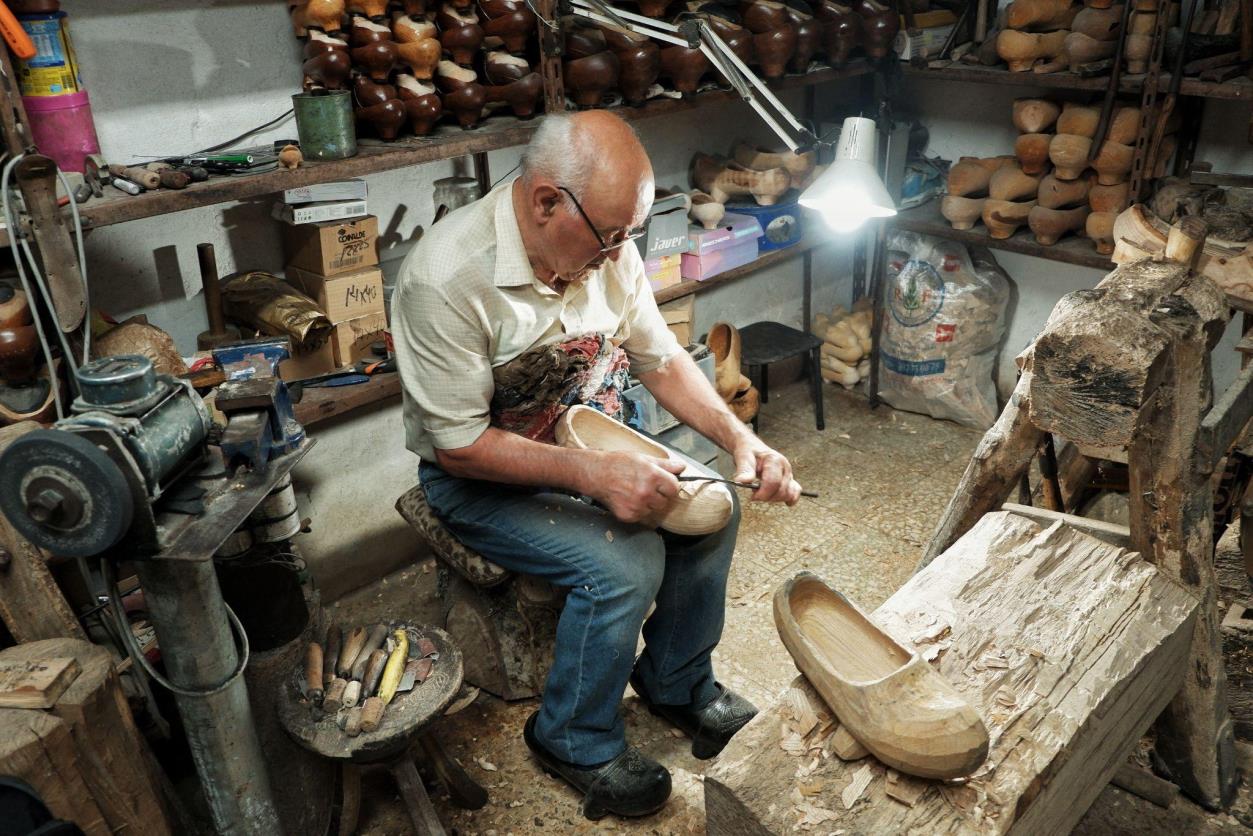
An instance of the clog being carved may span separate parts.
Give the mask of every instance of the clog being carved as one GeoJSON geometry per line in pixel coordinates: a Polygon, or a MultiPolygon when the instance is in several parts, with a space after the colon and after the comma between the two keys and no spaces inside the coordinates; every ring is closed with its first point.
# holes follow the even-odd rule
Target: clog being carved
{"type": "Polygon", "coordinates": [[[697,188],[708,193],[716,200],[724,203],[737,195],[750,195],[761,205],[774,205],[791,187],[791,177],[787,170],[781,167],[764,171],[755,171],[747,169],[735,162],[723,160],[701,153],[694,155],[692,166],[692,182],[697,188]]]}
{"type": "MultiPolygon", "coordinates": [[[[591,407],[576,405],[566,409],[554,428],[557,443],[566,448],[637,453],[662,460],[678,460],[665,447],[591,407]]],[[[642,525],[661,528],[680,535],[706,535],[722,529],[730,519],[734,509],[734,503],[728,487],[719,482],[680,482],[679,492],[664,509],[641,521],[642,525]]],[[[703,475],[695,467],[687,466],[681,475],[703,475]]]]}
{"type": "Polygon", "coordinates": [[[775,622],[779,635],[800,670],[838,718],[842,727],[884,764],[910,774],[933,779],[951,779],[970,775],[984,763],[990,746],[987,730],[979,715],[945,679],[920,656],[899,645],[854,604],[810,573],[804,572],[784,583],[774,594],[773,605],[775,622]]]}

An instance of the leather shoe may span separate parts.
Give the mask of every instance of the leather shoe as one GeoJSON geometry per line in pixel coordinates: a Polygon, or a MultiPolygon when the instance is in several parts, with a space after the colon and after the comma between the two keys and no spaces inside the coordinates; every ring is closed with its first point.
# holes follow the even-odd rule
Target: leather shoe
{"type": "Polygon", "coordinates": [[[597,820],[610,813],[626,817],[645,816],[662,809],[671,792],[671,775],[665,768],[630,745],[617,757],[603,764],[592,767],[582,766],[565,761],[552,754],[536,738],[534,730],[538,712],[529,717],[524,728],[524,740],[546,773],[561,778],[584,795],[580,810],[588,820],[597,820]]]}
{"type": "Polygon", "coordinates": [[[692,753],[695,758],[705,760],[717,756],[734,735],[758,713],[758,709],[747,700],[718,683],[719,695],[701,709],[695,709],[691,706],[674,706],[653,704],[645,692],[637,669],[630,677],[630,684],[648,708],[650,712],[667,720],[692,738],[692,753]]]}

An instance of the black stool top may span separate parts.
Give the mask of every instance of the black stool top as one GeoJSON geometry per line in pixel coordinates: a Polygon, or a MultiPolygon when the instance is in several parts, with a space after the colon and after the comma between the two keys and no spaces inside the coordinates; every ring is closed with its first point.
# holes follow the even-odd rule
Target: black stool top
{"type": "Polygon", "coordinates": [[[822,339],[810,333],[776,322],[759,321],[739,329],[741,346],[741,363],[750,366],[763,366],[802,354],[806,354],[822,345],[822,339]]]}

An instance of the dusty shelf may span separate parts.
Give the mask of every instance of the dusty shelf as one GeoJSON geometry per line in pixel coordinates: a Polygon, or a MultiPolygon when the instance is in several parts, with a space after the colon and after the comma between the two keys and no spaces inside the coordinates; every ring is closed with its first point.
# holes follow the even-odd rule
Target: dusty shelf
{"type": "Polygon", "coordinates": [[[819,246],[832,241],[830,235],[819,233],[810,233],[795,244],[784,249],[766,252],[752,262],[741,267],[730,270],[703,281],[686,280],[654,292],[654,296],[658,305],[691,295],[701,293],[711,289],[737,280],[809,252],[819,246]]]}
{"type": "MultiPolygon", "coordinates": [[[[1010,72],[1006,69],[950,62],[919,69],[907,64],[903,68],[905,75],[911,77],[1037,88],[1103,92],[1109,83],[1106,76],[1086,78],[1067,71],[1054,73],[1010,72]]],[[[1180,90],[1181,95],[1230,100],[1253,100],[1253,81],[1242,77],[1221,83],[1206,82],[1190,78],[1182,79],[1180,90]]],[[[1120,92],[1136,94],[1140,89],[1144,75],[1124,75],[1120,79],[1120,92]]],[[[1161,76],[1160,89],[1168,89],[1170,81],[1169,72],[1161,76]]]]}
{"type": "Polygon", "coordinates": [[[1108,258],[1096,252],[1091,239],[1068,236],[1049,246],[1038,244],[1033,235],[1025,226],[1008,239],[993,239],[981,224],[970,230],[955,230],[940,213],[938,200],[933,200],[923,205],[902,211],[888,222],[894,228],[933,235],[951,240],[1029,255],[1040,258],[1109,271],[1115,266],[1108,258]]]}

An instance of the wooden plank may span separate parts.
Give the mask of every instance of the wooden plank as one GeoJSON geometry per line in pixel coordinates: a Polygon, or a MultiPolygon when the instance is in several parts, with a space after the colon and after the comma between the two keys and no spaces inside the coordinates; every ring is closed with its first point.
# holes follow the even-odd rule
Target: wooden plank
{"type": "Polygon", "coordinates": [[[1170,782],[1158,777],[1143,769],[1129,764],[1122,764],[1111,779],[1113,785],[1164,808],[1169,808],[1178,794],[1178,787],[1170,782]]]}
{"type": "MultiPolygon", "coordinates": [[[[813,833],[1050,834],[1067,833],[1109,781],[1182,680],[1198,601],[1139,557],[1061,525],[1044,528],[1016,515],[994,511],[929,567],[913,577],[872,615],[877,623],[908,648],[937,656],[938,671],[979,711],[991,734],[988,761],[965,783],[928,781],[911,806],[889,796],[887,770],[875,760],[849,764],[823,754],[830,727],[793,741],[791,703],[784,700],[766,708],[731,741],[704,778],[709,835],[794,833],[800,821],[813,822],[813,833]],[[859,800],[846,810],[840,796],[867,763],[875,774],[859,800]]],[[[802,676],[793,683],[823,705],[802,676]]]]}
{"type": "Polygon", "coordinates": [[[110,836],[112,832],[84,780],[68,724],[51,714],[41,711],[22,709],[0,709],[0,774],[16,777],[31,785],[38,793],[55,817],[74,822],[89,836],[110,836]]]}
{"type": "Polygon", "coordinates": [[[1057,522],[1061,522],[1108,544],[1122,548],[1130,548],[1130,529],[1126,526],[1033,506],[1022,505],[1015,503],[1003,503],[1002,510],[1016,514],[1032,520],[1043,527],[1057,522]]]}
{"type": "MultiPolygon", "coordinates": [[[[795,244],[785,249],[769,251],[761,255],[751,263],[735,268],[703,281],[685,280],[678,284],[653,292],[658,305],[691,295],[705,292],[715,287],[726,284],[751,275],[809,252],[819,246],[832,241],[823,231],[816,231],[807,235],[795,244]]],[[[814,216],[809,221],[816,225],[822,222],[814,216]]]]}
{"type": "Polygon", "coordinates": [[[104,648],[76,639],[55,639],[18,645],[0,652],[0,661],[27,661],[54,655],[73,658],[82,672],[60,696],[50,711],[68,727],[74,746],[73,756],[90,797],[100,809],[111,832],[122,834],[147,834],[165,836],[174,832],[172,812],[162,790],[170,792],[168,779],[160,769],[136,725],[116,673],[111,654],[104,648]]]}
{"type": "MultiPolygon", "coordinates": [[[[0,568],[0,617],[16,640],[22,642],[61,637],[87,638],[82,628],[48,568],[43,554],[16,531],[4,516],[0,514],[0,550],[8,554],[7,568],[0,568]]],[[[32,421],[0,428],[0,453],[15,439],[40,427],[32,421]]]]}
{"type": "Polygon", "coordinates": [[[1112,269],[1113,265],[1109,258],[1096,252],[1090,239],[1068,236],[1052,246],[1039,245],[1030,231],[1024,228],[1008,239],[993,239],[981,225],[971,230],[955,230],[939,212],[939,202],[934,200],[920,206],[902,211],[887,222],[894,228],[933,235],[950,240],[1023,254],[1049,260],[1106,270],[1112,269]]]}
{"type": "Polygon", "coordinates": [[[1203,420],[1197,435],[1196,452],[1196,466],[1201,473],[1211,473],[1253,417],[1253,364],[1243,369],[1238,377],[1218,399],[1203,420]]]}
{"type": "Polygon", "coordinates": [[[331,418],[369,405],[383,402],[400,396],[402,390],[399,373],[375,374],[368,382],[344,387],[322,387],[305,390],[302,399],[294,408],[295,418],[303,425],[308,427],[331,418]]]}
{"type": "MultiPolygon", "coordinates": [[[[902,68],[906,76],[1030,88],[1103,91],[1108,83],[1106,78],[1086,78],[1070,72],[1046,73],[1013,73],[1003,68],[973,66],[952,62],[934,62],[924,69],[907,65],[902,68]]],[[[1206,82],[1186,77],[1181,81],[1180,94],[1186,96],[1234,100],[1253,100],[1253,84],[1247,79],[1235,79],[1220,83],[1206,82]]],[[[1118,88],[1121,93],[1138,93],[1144,76],[1123,74],[1118,88]]],[[[1164,72],[1160,77],[1160,85],[1169,87],[1170,74],[1164,72]]]]}
{"type": "Polygon", "coordinates": [[[0,707],[44,709],[51,708],[81,671],[74,658],[58,657],[48,657],[26,661],[7,661],[0,655],[0,707]]]}

